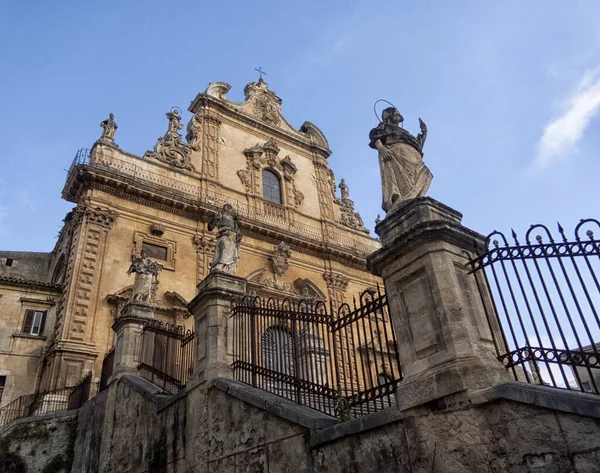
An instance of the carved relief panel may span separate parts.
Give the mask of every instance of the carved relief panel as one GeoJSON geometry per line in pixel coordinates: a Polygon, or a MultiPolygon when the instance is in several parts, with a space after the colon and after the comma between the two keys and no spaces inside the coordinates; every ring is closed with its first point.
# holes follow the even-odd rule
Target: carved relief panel
{"type": "Polygon", "coordinates": [[[334,220],[333,205],[336,198],[335,193],[336,189],[335,184],[335,179],[332,171],[328,168],[326,159],[322,157],[315,157],[313,161],[315,169],[317,184],[317,189],[319,198],[319,202],[322,218],[329,220],[334,220]]]}
{"type": "Polygon", "coordinates": [[[208,275],[215,251],[216,245],[216,240],[214,235],[210,233],[204,233],[204,232],[195,235],[191,238],[197,253],[197,276],[196,280],[197,285],[201,281],[208,275]]]}
{"type": "Polygon", "coordinates": [[[212,114],[205,110],[202,110],[194,115],[188,124],[188,129],[186,138],[194,151],[200,151],[202,164],[201,167],[201,174],[206,177],[216,180],[218,179],[218,173],[219,133],[221,121],[216,115],[212,114]]]}

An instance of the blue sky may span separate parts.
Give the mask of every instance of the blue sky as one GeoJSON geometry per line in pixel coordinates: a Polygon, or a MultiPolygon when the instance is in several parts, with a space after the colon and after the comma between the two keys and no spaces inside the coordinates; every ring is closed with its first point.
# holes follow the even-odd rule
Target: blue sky
{"type": "Polygon", "coordinates": [[[338,179],[344,177],[364,221],[371,229],[382,202],[377,154],[367,146],[369,130],[377,124],[372,105],[380,97],[394,103],[405,117],[405,127],[416,134],[420,116],[430,128],[424,157],[435,178],[428,194],[464,213],[464,224],[482,233],[513,228],[523,234],[531,223],[562,223],[569,231],[581,217],[598,217],[597,188],[599,174],[600,42],[600,1],[504,1],[282,2],[196,2],[47,0],[0,1],[0,250],[51,251],[64,215],[73,205],[59,199],[66,172],[78,148],[89,148],[100,133],[99,122],[113,111],[119,127],[116,139],[123,150],[142,155],[165,130],[165,112],[175,105],[186,111],[189,102],[212,81],[225,81],[233,85],[228,98],[241,101],[245,84],[258,78],[254,68],[261,65],[267,73],[266,81],[283,100],[283,115],[297,128],[307,119],[323,129],[334,152],[329,162],[338,179]]]}

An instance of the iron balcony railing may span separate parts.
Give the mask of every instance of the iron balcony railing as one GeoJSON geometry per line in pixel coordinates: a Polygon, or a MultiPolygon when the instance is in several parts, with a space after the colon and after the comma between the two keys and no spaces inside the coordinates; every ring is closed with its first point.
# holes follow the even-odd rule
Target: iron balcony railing
{"type": "Polygon", "coordinates": [[[261,206],[256,207],[227,195],[218,193],[167,175],[156,173],[134,163],[134,159],[140,161],[140,157],[129,160],[124,160],[109,156],[98,156],[90,157],[89,150],[82,149],[77,154],[68,172],[69,177],[78,165],[86,165],[92,168],[104,169],[124,175],[137,182],[144,182],[161,187],[174,195],[180,196],[194,201],[208,204],[217,207],[221,207],[227,203],[231,204],[238,215],[250,221],[255,221],[297,234],[303,237],[320,242],[328,240],[327,244],[353,251],[358,254],[367,255],[378,249],[380,245],[377,240],[359,239],[353,238],[344,232],[334,232],[325,238],[322,228],[313,226],[299,221],[290,221],[286,216],[285,208],[266,202],[261,206]]]}
{"type": "Polygon", "coordinates": [[[569,240],[562,226],[558,226],[558,239],[545,225],[532,225],[525,235],[525,243],[520,242],[514,230],[511,237],[512,242],[502,233],[494,232],[487,237],[487,251],[470,262],[482,295],[491,290],[493,305],[487,309],[498,357],[512,373],[516,380],[600,394],[600,320],[599,316],[600,294],[600,241],[594,236],[600,229],[600,223],[593,219],[585,219],[576,226],[573,238],[569,240]]]}
{"type": "Polygon", "coordinates": [[[368,291],[362,294],[358,304],[354,301],[353,308],[344,303],[336,313],[323,302],[280,300],[247,297],[234,303],[231,316],[233,322],[234,358],[233,367],[235,379],[344,420],[384,409],[395,404],[395,392],[402,376],[395,335],[389,320],[386,295],[378,292],[368,291]]]}

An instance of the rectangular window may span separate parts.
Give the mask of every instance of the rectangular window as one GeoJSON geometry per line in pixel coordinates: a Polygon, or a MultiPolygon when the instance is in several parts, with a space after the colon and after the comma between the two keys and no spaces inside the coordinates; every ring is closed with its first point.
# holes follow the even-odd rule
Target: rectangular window
{"type": "Polygon", "coordinates": [[[26,310],[25,317],[23,325],[22,333],[36,336],[42,334],[44,326],[46,311],[30,310],[26,310]]]}
{"type": "Polygon", "coordinates": [[[0,376],[0,403],[1,403],[6,382],[6,376],[0,376]]]}
{"type": "Polygon", "coordinates": [[[142,250],[147,252],[147,256],[151,258],[163,260],[167,261],[167,248],[162,246],[148,243],[143,241],[142,246],[142,250]]]}

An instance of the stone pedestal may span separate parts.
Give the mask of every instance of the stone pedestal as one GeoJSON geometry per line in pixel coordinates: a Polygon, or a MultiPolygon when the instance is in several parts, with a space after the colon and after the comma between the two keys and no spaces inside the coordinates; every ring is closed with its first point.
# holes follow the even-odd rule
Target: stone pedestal
{"type": "Polygon", "coordinates": [[[394,209],[375,228],[381,238],[382,248],[368,257],[368,267],[375,274],[382,276],[388,298],[390,311],[397,337],[400,357],[404,377],[397,394],[399,408],[406,409],[449,396],[457,400],[464,398],[472,391],[508,380],[508,374],[496,357],[491,330],[498,330],[495,321],[488,322],[484,307],[491,308],[490,293],[480,294],[475,276],[469,273],[468,261],[474,257],[475,245],[483,245],[485,240],[483,236],[461,225],[462,214],[428,197],[408,201],[394,209]]]}
{"type": "Polygon", "coordinates": [[[139,356],[141,336],[140,335],[143,327],[146,322],[154,318],[153,306],[140,302],[134,302],[126,305],[112,327],[116,334],[114,363],[112,380],[116,379],[125,374],[137,375],[137,367],[139,360],[139,356]]]}
{"type": "Polygon", "coordinates": [[[196,340],[194,369],[191,380],[191,385],[213,380],[218,377],[227,378],[233,378],[231,365],[233,361],[233,343],[232,322],[230,318],[231,304],[234,299],[246,296],[246,279],[220,272],[211,272],[198,286],[198,295],[188,304],[188,310],[194,315],[196,340]]]}

